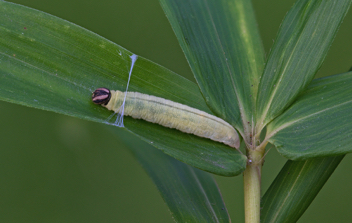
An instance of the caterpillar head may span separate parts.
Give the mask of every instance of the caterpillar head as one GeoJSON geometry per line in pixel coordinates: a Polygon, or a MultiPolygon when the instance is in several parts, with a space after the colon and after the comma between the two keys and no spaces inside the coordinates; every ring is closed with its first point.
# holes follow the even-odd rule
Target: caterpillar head
{"type": "Polygon", "coordinates": [[[97,104],[106,105],[108,104],[111,98],[111,93],[109,89],[105,88],[99,88],[95,90],[92,95],[92,99],[93,103],[97,104]]]}

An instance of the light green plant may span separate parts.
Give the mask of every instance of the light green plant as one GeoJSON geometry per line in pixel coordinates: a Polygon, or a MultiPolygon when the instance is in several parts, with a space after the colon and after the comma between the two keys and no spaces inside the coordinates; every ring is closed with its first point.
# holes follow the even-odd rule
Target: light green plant
{"type": "MultiPolygon", "coordinates": [[[[215,115],[225,120],[237,129],[242,138],[241,150],[246,151],[246,156],[225,145],[143,121],[126,117],[124,125],[127,129],[170,156],[157,152],[145,155],[143,150],[134,150],[144,167],[157,185],[175,220],[179,222],[230,222],[229,217],[217,187],[210,175],[193,167],[224,176],[234,176],[244,173],[246,222],[295,222],[304,212],[346,153],[351,152],[352,112],[351,87],[352,71],[311,81],[323,61],[339,27],[351,4],[351,0],[324,1],[298,0],[285,17],[269,55],[265,58],[251,3],[245,0],[233,1],[187,1],[159,0],[170,22],[197,81],[197,85],[146,59],[139,57],[135,65],[129,89],[175,101],[215,115]],[[265,156],[265,149],[268,143],[272,143],[285,158],[290,158],[262,199],[260,194],[261,171],[265,156]],[[175,161],[172,157],[194,167],[175,161]]],[[[98,86],[124,91],[128,77],[126,67],[130,66],[131,52],[101,37],[74,24],[36,10],[10,3],[0,1],[0,99],[6,101],[55,112],[97,122],[104,123],[111,112],[91,102],[91,94],[98,86]]],[[[127,142],[135,149],[134,142],[127,142]]]]}

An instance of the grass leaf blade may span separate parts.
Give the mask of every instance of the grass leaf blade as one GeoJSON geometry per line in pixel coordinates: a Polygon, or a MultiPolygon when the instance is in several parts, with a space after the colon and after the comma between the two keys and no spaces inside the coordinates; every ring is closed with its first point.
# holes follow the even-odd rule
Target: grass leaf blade
{"type": "Polygon", "coordinates": [[[285,18],[281,26],[276,40],[269,56],[260,84],[257,104],[258,112],[258,128],[259,130],[281,113],[294,101],[298,94],[304,90],[306,86],[310,83],[323,61],[340,25],[350,6],[351,0],[326,1],[314,0],[298,0],[285,18]]]}
{"type": "Polygon", "coordinates": [[[350,136],[352,133],[352,103],[351,99],[352,91],[352,72],[327,77],[314,80],[302,94],[301,94],[290,108],[268,125],[267,132],[267,137],[268,141],[275,145],[280,153],[288,159],[297,160],[302,160],[310,158],[325,156],[335,156],[352,152],[351,144],[352,140],[350,136]]]}
{"type": "Polygon", "coordinates": [[[171,24],[206,101],[212,111],[237,128],[244,136],[243,132],[250,132],[252,124],[258,86],[264,63],[264,52],[256,25],[253,9],[250,1],[241,0],[233,1],[220,0],[222,1],[206,0],[188,1],[160,0],[161,4],[171,24]]]}
{"type": "MultiPolygon", "coordinates": [[[[127,82],[132,53],[104,38],[72,23],[48,14],[16,4],[0,1],[0,99],[6,101],[68,115],[87,120],[105,123],[111,112],[104,108],[93,104],[91,100],[92,93],[96,88],[103,87],[125,91],[127,82]]],[[[240,174],[245,168],[246,157],[230,147],[201,138],[143,121],[124,117],[125,126],[143,139],[176,158],[206,171],[228,176],[240,174]]],[[[131,79],[129,90],[153,95],[165,98],[211,113],[202,97],[196,84],[142,57],[138,57],[131,79]]]]}
{"type": "Polygon", "coordinates": [[[157,187],[166,204],[167,204],[174,219],[178,222],[230,222],[228,213],[224,202],[215,181],[211,175],[205,172],[192,167],[177,160],[165,154],[149,145],[138,140],[125,140],[125,138],[129,138],[127,134],[118,130],[119,138],[127,144],[135,156],[157,187]]]}
{"type": "Polygon", "coordinates": [[[304,161],[287,161],[285,165],[282,169],[279,174],[264,195],[262,199],[262,209],[261,222],[295,222],[299,219],[309,206],[336,168],[344,157],[345,156],[337,156],[335,157],[317,158],[304,161]]]}

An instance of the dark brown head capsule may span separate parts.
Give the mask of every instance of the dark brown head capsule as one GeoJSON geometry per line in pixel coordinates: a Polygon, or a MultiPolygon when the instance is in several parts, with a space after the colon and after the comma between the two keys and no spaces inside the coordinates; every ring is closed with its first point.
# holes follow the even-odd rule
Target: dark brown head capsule
{"type": "Polygon", "coordinates": [[[92,99],[93,103],[98,104],[100,104],[107,105],[111,98],[111,93],[109,89],[105,88],[99,88],[95,90],[92,95],[92,99]]]}

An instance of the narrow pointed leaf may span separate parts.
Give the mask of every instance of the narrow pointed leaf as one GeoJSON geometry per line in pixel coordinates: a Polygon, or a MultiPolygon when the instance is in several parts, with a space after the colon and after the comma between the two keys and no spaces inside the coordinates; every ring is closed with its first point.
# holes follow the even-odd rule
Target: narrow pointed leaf
{"type": "Polygon", "coordinates": [[[250,131],[254,111],[258,85],[262,71],[264,62],[264,53],[257,28],[255,20],[252,6],[250,1],[242,0],[231,1],[221,0],[183,0],[179,1],[173,0],[160,0],[162,6],[169,20],[183,50],[204,97],[211,110],[236,127],[241,133],[250,131]]]}
{"type": "Polygon", "coordinates": [[[228,213],[218,187],[210,174],[192,167],[177,160],[167,155],[147,144],[141,141],[125,140],[128,136],[127,133],[120,131],[115,131],[119,136],[119,138],[127,144],[137,159],[141,164],[151,178],[158,189],[165,202],[168,206],[173,217],[176,222],[230,222],[228,213]]]}
{"type": "MultiPolygon", "coordinates": [[[[111,112],[106,109],[91,102],[92,91],[99,87],[106,87],[112,89],[125,90],[131,61],[130,57],[132,53],[100,36],[69,22],[36,10],[0,0],[0,99],[6,101],[51,111],[97,122],[105,123],[111,112]]],[[[222,175],[237,175],[245,168],[245,156],[230,147],[211,141],[143,121],[125,117],[125,126],[139,136],[170,155],[199,168],[222,175]]],[[[146,59],[139,57],[133,69],[129,90],[150,94],[169,99],[210,113],[196,85],[174,73],[146,59]]]]}
{"type": "Polygon", "coordinates": [[[351,4],[350,0],[325,1],[317,0],[298,0],[285,18],[280,28],[277,38],[269,56],[260,84],[257,104],[258,112],[258,124],[260,129],[277,116],[281,114],[295,99],[299,93],[303,91],[313,78],[323,61],[339,27],[351,4]]]}
{"type": "Polygon", "coordinates": [[[352,152],[352,93],[352,72],[336,75],[314,80],[302,94],[298,98],[290,108],[268,125],[267,132],[267,137],[268,141],[275,145],[280,153],[288,159],[297,160],[301,160],[314,157],[339,155],[352,152]]]}
{"type": "Polygon", "coordinates": [[[337,167],[344,156],[337,156],[335,157],[317,158],[304,161],[288,161],[282,169],[279,174],[264,195],[262,199],[261,222],[266,223],[273,222],[295,222],[299,219],[309,206],[324,185],[337,167]]]}

